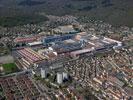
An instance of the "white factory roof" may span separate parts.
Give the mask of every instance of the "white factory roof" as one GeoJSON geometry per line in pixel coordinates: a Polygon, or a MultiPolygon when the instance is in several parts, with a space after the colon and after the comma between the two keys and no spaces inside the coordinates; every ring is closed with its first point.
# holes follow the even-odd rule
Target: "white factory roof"
{"type": "Polygon", "coordinates": [[[39,45],[43,43],[41,41],[37,41],[37,42],[28,43],[28,45],[32,46],[37,45],[39,45]]]}
{"type": "Polygon", "coordinates": [[[79,50],[71,52],[71,54],[77,55],[78,54],[86,53],[94,50],[94,47],[91,47],[93,48],[79,50]]]}

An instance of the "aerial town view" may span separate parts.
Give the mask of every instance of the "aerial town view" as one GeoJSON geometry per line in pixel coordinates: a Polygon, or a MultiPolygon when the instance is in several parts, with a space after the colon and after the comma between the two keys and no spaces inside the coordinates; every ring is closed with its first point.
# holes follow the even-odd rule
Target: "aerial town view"
{"type": "Polygon", "coordinates": [[[0,0],[0,100],[133,100],[133,21],[133,1],[131,0],[61,0],[0,0]]]}

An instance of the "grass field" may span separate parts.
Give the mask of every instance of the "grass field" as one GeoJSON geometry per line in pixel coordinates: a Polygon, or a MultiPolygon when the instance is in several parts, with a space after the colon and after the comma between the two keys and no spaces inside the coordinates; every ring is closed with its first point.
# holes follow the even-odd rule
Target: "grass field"
{"type": "Polygon", "coordinates": [[[18,71],[18,69],[16,65],[14,64],[16,63],[6,63],[8,64],[4,64],[2,65],[6,74],[12,73],[18,71]]]}

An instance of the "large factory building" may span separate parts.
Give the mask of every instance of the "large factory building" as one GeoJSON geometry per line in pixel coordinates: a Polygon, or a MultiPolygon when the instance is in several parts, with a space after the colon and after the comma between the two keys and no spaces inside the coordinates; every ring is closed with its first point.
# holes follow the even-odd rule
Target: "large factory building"
{"type": "Polygon", "coordinates": [[[45,37],[42,41],[44,45],[46,45],[52,43],[66,40],[71,39],[73,39],[75,36],[75,34],[66,34],[68,35],[63,35],[59,36],[61,35],[55,36],[51,36],[45,37]]]}

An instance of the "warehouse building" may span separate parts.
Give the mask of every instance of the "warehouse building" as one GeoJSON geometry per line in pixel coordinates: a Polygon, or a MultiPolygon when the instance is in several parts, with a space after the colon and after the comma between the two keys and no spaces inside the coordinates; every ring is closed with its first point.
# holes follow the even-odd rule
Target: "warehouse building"
{"type": "Polygon", "coordinates": [[[13,56],[15,56],[15,57],[21,64],[25,69],[32,67],[30,66],[38,67],[40,63],[44,61],[46,58],[45,57],[40,55],[36,52],[30,48],[23,48],[25,49],[17,50],[15,53],[17,54],[13,56]]]}
{"type": "MultiPolygon", "coordinates": [[[[59,42],[52,46],[52,47],[58,54],[70,52],[77,50],[83,49],[82,48],[82,43],[77,41],[73,42],[69,43],[71,42],[67,43],[69,42],[65,43],[67,42],[59,42]]],[[[71,41],[71,40],[70,39],[70,41],[71,41]]]]}
{"type": "Polygon", "coordinates": [[[72,39],[76,36],[73,34],[66,34],[68,35],[64,35],[58,36],[60,35],[56,36],[58,35],[54,36],[51,36],[45,37],[42,41],[44,45],[47,45],[54,42],[64,41],[65,40],[72,39]]]}
{"type": "Polygon", "coordinates": [[[102,37],[98,37],[93,35],[88,35],[82,32],[81,34],[79,33],[76,37],[77,40],[82,41],[83,46],[84,45],[82,49],[76,50],[75,50],[70,53],[72,57],[76,57],[80,55],[88,53],[93,53],[94,55],[94,53],[108,50],[115,49],[122,46],[122,43],[119,41],[114,40],[109,38],[102,37]]]}

